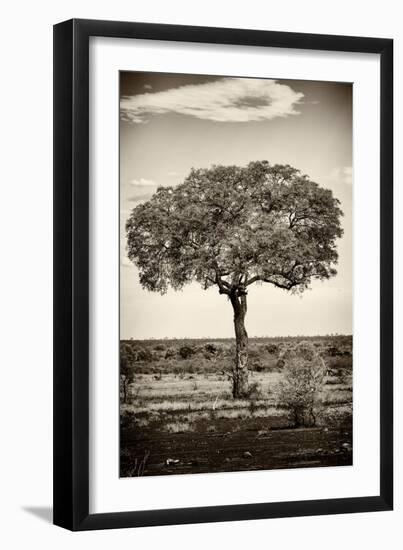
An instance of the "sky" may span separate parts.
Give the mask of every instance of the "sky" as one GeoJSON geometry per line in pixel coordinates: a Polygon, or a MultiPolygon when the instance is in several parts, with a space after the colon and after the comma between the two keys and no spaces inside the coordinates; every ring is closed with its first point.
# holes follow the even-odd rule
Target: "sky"
{"type": "Polygon", "coordinates": [[[190,284],[178,292],[170,290],[164,295],[143,290],[139,282],[137,268],[127,259],[126,248],[125,223],[132,209],[150,198],[159,186],[174,186],[183,182],[191,168],[207,168],[214,164],[243,166],[253,160],[267,160],[271,164],[290,164],[322,186],[331,189],[341,203],[344,236],[338,240],[339,261],[337,267],[338,274],[330,280],[313,282],[310,289],[298,296],[267,284],[250,286],[246,326],[249,336],[352,334],[352,84],[343,83],[269,79],[258,79],[197,75],[183,75],[156,73],[120,72],[120,330],[122,339],[233,337],[233,310],[225,297],[215,287],[205,291],[198,283],[190,284]]]}

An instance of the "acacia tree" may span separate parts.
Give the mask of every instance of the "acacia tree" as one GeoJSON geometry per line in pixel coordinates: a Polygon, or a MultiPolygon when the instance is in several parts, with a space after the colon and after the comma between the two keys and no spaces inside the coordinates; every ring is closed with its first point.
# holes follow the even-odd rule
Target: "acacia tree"
{"type": "Polygon", "coordinates": [[[266,161],[256,161],[244,167],[232,166],[214,166],[209,169],[193,169],[183,183],[175,187],[160,187],[150,200],[134,208],[126,224],[128,257],[138,267],[141,286],[148,290],[165,293],[170,286],[177,291],[193,281],[199,282],[205,290],[215,285],[220,293],[228,298],[233,308],[236,348],[232,374],[234,398],[246,395],[248,384],[248,338],[245,326],[248,290],[251,285],[267,283],[290,292],[303,292],[313,279],[327,279],[336,274],[334,266],[337,261],[336,239],[342,235],[339,202],[329,190],[320,187],[293,167],[286,165],[271,165],[266,161]]]}

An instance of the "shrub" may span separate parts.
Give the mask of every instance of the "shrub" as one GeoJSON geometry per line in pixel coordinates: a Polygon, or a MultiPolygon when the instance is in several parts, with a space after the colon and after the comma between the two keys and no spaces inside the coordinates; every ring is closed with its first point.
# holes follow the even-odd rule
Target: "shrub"
{"type": "Polygon", "coordinates": [[[254,348],[250,349],[249,350],[248,354],[249,360],[257,359],[260,359],[260,354],[258,349],[252,349],[254,348]]]}
{"type": "Polygon", "coordinates": [[[154,351],[165,351],[165,346],[163,344],[159,344],[154,347],[154,351]]]}
{"type": "Polygon", "coordinates": [[[135,417],[134,412],[126,409],[122,409],[120,412],[120,426],[124,429],[131,428],[135,421],[135,417]]]}
{"type": "Polygon", "coordinates": [[[182,346],[181,346],[179,350],[179,354],[182,359],[186,359],[190,357],[195,354],[195,349],[190,346],[186,345],[182,346]]]}
{"type": "Polygon", "coordinates": [[[274,355],[278,353],[279,349],[277,345],[275,344],[268,344],[266,347],[266,351],[270,354],[274,355]]]}
{"type": "Polygon", "coordinates": [[[194,374],[195,373],[197,374],[199,371],[198,366],[191,363],[193,362],[189,362],[189,363],[184,365],[184,371],[188,373],[194,374]]]}
{"type": "Polygon", "coordinates": [[[253,400],[257,399],[262,396],[261,395],[261,391],[260,384],[257,382],[253,382],[249,384],[247,389],[244,393],[242,397],[248,399],[253,400]]]}
{"type": "Polygon", "coordinates": [[[130,389],[131,385],[134,380],[134,374],[133,370],[127,361],[125,356],[121,354],[120,363],[120,395],[123,401],[123,403],[127,403],[129,399],[130,389]]]}
{"type": "Polygon", "coordinates": [[[226,347],[222,347],[213,343],[208,343],[203,347],[201,351],[204,351],[204,357],[210,360],[215,360],[219,358],[221,358],[226,355],[227,351],[226,347]]]}
{"type": "Polygon", "coordinates": [[[204,346],[204,350],[205,350],[207,354],[213,355],[217,355],[220,351],[220,350],[216,345],[212,343],[209,343],[204,346]]]}
{"type": "Polygon", "coordinates": [[[121,364],[123,364],[127,367],[133,366],[133,365],[137,359],[137,350],[132,347],[129,343],[125,342],[120,342],[120,360],[121,364]]]}
{"type": "Polygon", "coordinates": [[[352,366],[352,357],[338,356],[340,357],[334,357],[330,358],[327,362],[328,367],[332,369],[342,369],[351,370],[352,366]]]}
{"type": "Polygon", "coordinates": [[[278,398],[281,404],[289,410],[292,416],[295,427],[311,425],[316,425],[316,417],[320,403],[320,396],[324,386],[325,381],[326,367],[323,360],[319,355],[313,345],[308,342],[300,342],[293,347],[285,351],[282,357],[285,363],[283,371],[283,379],[280,383],[278,389],[278,398]]]}
{"type": "Polygon", "coordinates": [[[169,359],[175,357],[176,355],[176,351],[172,348],[168,348],[165,353],[165,359],[169,359]]]}
{"type": "Polygon", "coordinates": [[[281,357],[277,360],[276,365],[276,367],[279,369],[283,369],[285,365],[285,360],[281,357]]]}
{"type": "Polygon", "coordinates": [[[253,363],[251,367],[251,370],[253,370],[257,372],[263,372],[265,371],[265,367],[262,364],[258,363],[253,363]]]}
{"type": "Polygon", "coordinates": [[[137,350],[137,361],[151,362],[153,359],[153,355],[152,351],[147,348],[141,348],[137,350]]]}
{"type": "Polygon", "coordinates": [[[328,356],[333,357],[338,357],[343,356],[343,352],[339,350],[340,349],[335,346],[330,346],[327,348],[327,352],[328,356]]]}

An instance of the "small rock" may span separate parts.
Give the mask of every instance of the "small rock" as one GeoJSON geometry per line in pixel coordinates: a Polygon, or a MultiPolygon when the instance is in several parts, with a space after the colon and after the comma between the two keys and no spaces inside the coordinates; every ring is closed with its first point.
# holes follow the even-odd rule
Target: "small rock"
{"type": "Polygon", "coordinates": [[[180,461],[181,460],[177,459],[168,458],[166,461],[166,466],[174,465],[179,463],[180,461]]]}
{"type": "Polygon", "coordinates": [[[248,451],[246,451],[243,453],[243,457],[246,458],[252,458],[252,454],[248,451]]]}
{"type": "Polygon", "coordinates": [[[323,449],[322,448],[318,448],[316,451],[316,453],[322,453],[323,451],[323,449]]]}
{"type": "Polygon", "coordinates": [[[346,449],[350,449],[351,448],[351,444],[349,443],[344,443],[343,442],[342,447],[346,449]]]}

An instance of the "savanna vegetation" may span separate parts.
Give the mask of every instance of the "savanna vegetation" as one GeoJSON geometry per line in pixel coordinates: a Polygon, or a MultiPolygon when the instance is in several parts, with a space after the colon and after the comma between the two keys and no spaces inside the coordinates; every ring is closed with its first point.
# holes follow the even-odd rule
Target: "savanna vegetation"
{"type": "Polygon", "coordinates": [[[325,336],[309,338],[290,337],[278,338],[251,338],[249,342],[249,377],[247,389],[240,398],[234,398],[232,369],[236,344],[233,339],[223,339],[120,341],[121,368],[120,372],[121,476],[156,475],[169,474],[337,465],[352,464],[352,338],[348,336],[325,336]]]}

